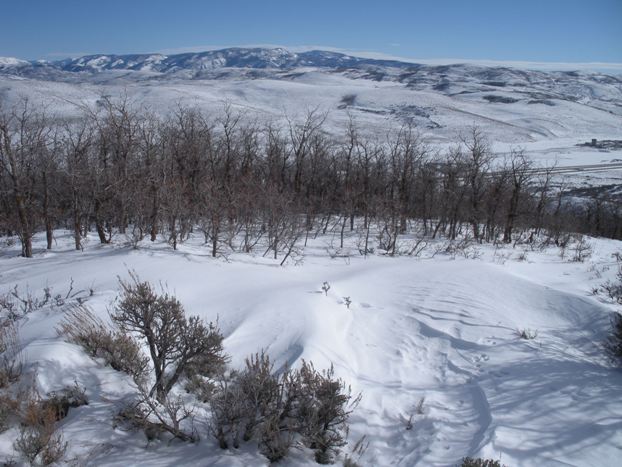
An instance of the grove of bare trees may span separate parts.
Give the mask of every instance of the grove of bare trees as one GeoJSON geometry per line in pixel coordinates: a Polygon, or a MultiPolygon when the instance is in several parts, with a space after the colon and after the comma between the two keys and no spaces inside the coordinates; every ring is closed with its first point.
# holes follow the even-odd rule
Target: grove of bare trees
{"type": "Polygon", "coordinates": [[[468,234],[475,242],[511,242],[519,235],[546,235],[551,242],[558,242],[562,232],[571,231],[622,239],[622,209],[618,203],[598,196],[580,206],[569,201],[559,184],[553,183],[551,170],[537,168],[519,149],[501,158],[494,154],[486,136],[475,128],[444,153],[430,149],[413,127],[403,126],[381,140],[364,136],[351,121],[341,138],[330,137],[324,130],[325,115],[313,110],[301,121],[290,121],[283,125],[250,123],[227,107],[218,117],[210,118],[196,109],[179,107],[166,116],[156,115],[120,99],[101,98],[96,109],[86,109],[79,120],[55,118],[25,100],[13,108],[0,108],[0,234],[20,237],[23,257],[33,256],[32,237],[37,232],[46,231],[47,249],[54,246],[54,229],[69,228],[79,251],[88,232],[95,232],[100,243],[110,243],[116,234],[137,244],[140,240],[164,238],[174,249],[194,232],[202,235],[211,256],[234,250],[248,252],[261,248],[263,254],[286,260],[299,244],[315,233],[337,228],[342,245],[345,232],[362,228],[361,253],[371,250],[369,229],[373,226],[378,248],[396,255],[399,236],[409,233],[416,224],[419,236],[456,238],[468,234]]]}

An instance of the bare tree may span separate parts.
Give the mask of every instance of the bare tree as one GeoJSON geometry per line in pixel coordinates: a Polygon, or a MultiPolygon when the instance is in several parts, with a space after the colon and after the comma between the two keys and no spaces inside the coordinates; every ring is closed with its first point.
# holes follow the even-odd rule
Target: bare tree
{"type": "Polygon", "coordinates": [[[210,322],[207,326],[196,316],[186,318],[183,306],[177,299],[167,293],[158,294],[148,282],[141,282],[135,273],[130,273],[130,281],[119,280],[122,293],[115,310],[111,315],[112,320],[125,332],[132,333],[147,343],[153,366],[155,382],[149,392],[150,398],[155,394],[158,401],[164,402],[167,395],[189,366],[202,359],[208,358],[216,362],[223,362],[225,358],[222,352],[222,336],[215,325],[210,322]]]}
{"type": "Polygon", "coordinates": [[[34,110],[27,100],[23,100],[15,107],[6,111],[0,108],[0,169],[7,179],[18,221],[17,228],[22,246],[22,256],[30,258],[33,254],[32,245],[32,237],[37,226],[36,210],[37,206],[37,183],[40,170],[38,157],[47,150],[49,131],[45,115],[34,110]]]}
{"type": "Polygon", "coordinates": [[[512,231],[515,225],[516,220],[519,214],[519,202],[524,190],[532,177],[532,162],[526,158],[523,151],[517,150],[512,150],[509,163],[511,184],[511,191],[504,232],[504,242],[511,243],[512,239],[512,231]]]}

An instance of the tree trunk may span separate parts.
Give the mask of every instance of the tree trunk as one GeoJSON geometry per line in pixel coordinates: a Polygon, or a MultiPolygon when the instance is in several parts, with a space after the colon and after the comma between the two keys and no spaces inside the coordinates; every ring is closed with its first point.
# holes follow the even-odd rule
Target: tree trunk
{"type": "Polygon", "coordinates": [[[47,249],[50,250],[52,249],[53,237],[53,227],[49,212],[49,190],[48,183],[47,174],[44,170],[43,175],[43,191],[44,189],[43,198],[43,210],[45,225],[46,233],[47,249]]]}
{"type": "Polygon", "coordinates": [[[20,234],[19,234],[22,245],[22,256],[28,258],[32,258],[32,234],[28,220],[28,218],[24,204],[20,194],[16,191],[15,196],[16,205],[18,213],[18,217],[20,222],[20,234]]]}

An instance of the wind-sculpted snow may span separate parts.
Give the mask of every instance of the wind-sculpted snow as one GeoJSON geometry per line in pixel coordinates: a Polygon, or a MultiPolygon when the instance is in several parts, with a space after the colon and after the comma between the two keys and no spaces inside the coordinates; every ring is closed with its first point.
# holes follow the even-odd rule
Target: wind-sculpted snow
{"type": "MultiPolygon", "coordinates": [[[[233,254],[226,260],[211,258],[197,237],[173,251],[163,244],[143,242],[139,251],[119,246],[97,246],[93,237],[82,252],[71,251],[70,234],[58,231],[55,251],[38,250],[32,260],[18,258],[16,247],[3,247],[0,262],[1,293],[16,284],[37,292],[47,285],[62,293],[73,276],[75,290],[92,286],[97,293],[87,303],[104,320],[117,290],[116,277],[133,268],[143,279],[164,283],[184,304],[188,312],[219,323],[233,367],[240,367],[247,356],[264,348],[279,368],[312,360],[317,368],[335,367],[336,373],[364,397],[352,417],[350,444],[365,435],[370,443],[360,465],[449,466],[468,455],[495,458],[510,466],[617,466],[622,438],[622,404],[619,397],[622,374],[608,365],[600,346],[608,327],[610,306],[588,292],[613,274],[611,253],[620,249],[620,242],[591,239],[595,254],[585,263],[563,262],[555,249],[528,252],[528,261],[518,261],[520,250],[481,246],[481,259],[463,259],[424,252],[421,258],[359,257],[352,248],[352,256],[330,259],[325,250],[330,238],[321,237],[306,246],[303,263],[278,267],[279,262],[252,255],[233,254]],[[538,331],[535,340],[518,339],[520,328],[538,331]],[[325,280],[331,286],[326,296],[320,287],[325,280]],[[353,303],[347,309],[343,297],[350,297],[353,303]]],[[[131,399],[132,385],[128,378],[87,357],[78,347],[61,341],[53,330],[62,316],[59,310],[45,309],[28,315],[19,325],[29,375],[36,371],[36,380],[44,393],[73,383],[74,379],[86,387],[91,404],[74,410],[61,425],[69,446],[68,458],[76,456],[98,465],[195,465],[268,465],[251,443],[236,452],[220,451],[202,423],[198,428],[203,439],[196,445],[153,443],[146,449],[144,436],[111,428],[111,418],[123,402],[131,399]]],[[[313,465],[310,455],[297,451],[283,465],[313,465]]],[[[9,453],[13,429],[0,436],[0,450],[9,453]]]]}

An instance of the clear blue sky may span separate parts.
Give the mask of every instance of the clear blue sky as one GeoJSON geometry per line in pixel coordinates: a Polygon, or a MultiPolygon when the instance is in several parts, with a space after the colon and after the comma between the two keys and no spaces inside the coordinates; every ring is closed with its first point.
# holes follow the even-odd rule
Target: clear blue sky
{"type": "Polygon", "coordinates": [[[429,0],[391,1],[257,0],[251,1],[147,0],[2,0],[0,11],[0,56],[12,56],[28,59],[53,59],[90,53],[140,53],[214,45],[277,44],[287,46],[317,45],[417,58],[448,58],[572,62],[622,62],[622,0],[429,0]]]}

